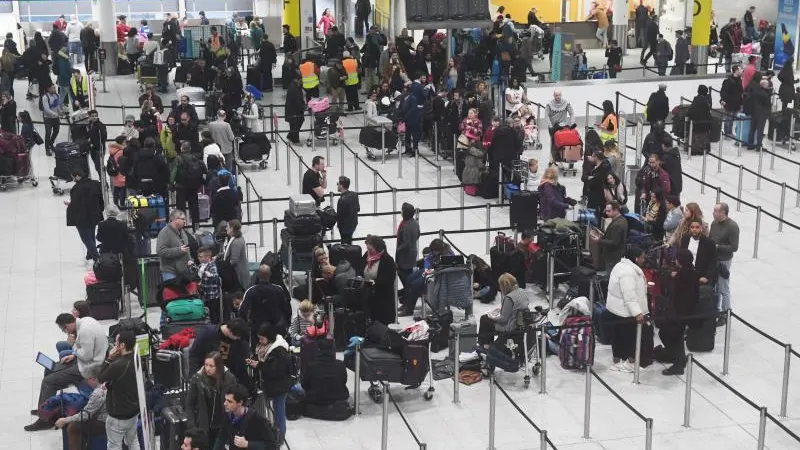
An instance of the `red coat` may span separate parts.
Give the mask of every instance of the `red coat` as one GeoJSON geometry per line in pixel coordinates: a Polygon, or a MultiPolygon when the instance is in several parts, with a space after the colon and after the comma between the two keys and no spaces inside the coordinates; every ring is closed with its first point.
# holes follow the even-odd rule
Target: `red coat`
{"type": "Polygon", "coordinates": [[[131,28],[124,23],[120,22],[118,22],[116,26],[117,42],[122,43],[124,43],[125,40],[130,29],[131,28]]]}
{"type": "Polygon", "coordinates": [[[68,24],[66,20],[62,18],[60,18],[55,21],[54,20],[53,26],[57,28],[59,30],[63,32],[66,30],[68,24]]]}

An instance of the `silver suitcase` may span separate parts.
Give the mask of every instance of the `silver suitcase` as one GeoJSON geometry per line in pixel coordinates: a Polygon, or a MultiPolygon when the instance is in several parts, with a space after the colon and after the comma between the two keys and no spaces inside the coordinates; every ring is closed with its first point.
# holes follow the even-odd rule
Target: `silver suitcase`
{"type": "Polygon", "coordinates": [[[455,351],[454,341],[457,331],[459,335],[459,352],[464,353],[473,352],[477,344],[477,339],[474,334],[477,334],[477,326],[476,322],[472,320],[450,323],[449,355],[453,358],[455,351]]]}
{"type": "Polygon", "coordinates": [[[308,195],[301,195],[291,196],[289,199],[289,209],[295,216],[312,215],[316,215],[316,202],[308,195]]]}
{"type": "Polygon", "coordinates": [[[192,103],[198,102],[203,103],[205,102],[206,91],[204,89],[197,87],[193,87],[187,86],[176,91],[176,95],[179,101],[184,94],[189,98],[189,102],[192,103]]]}

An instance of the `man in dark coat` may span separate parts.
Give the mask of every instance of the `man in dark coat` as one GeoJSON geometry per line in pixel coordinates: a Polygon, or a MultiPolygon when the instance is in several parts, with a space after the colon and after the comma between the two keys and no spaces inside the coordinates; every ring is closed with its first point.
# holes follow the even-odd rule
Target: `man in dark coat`
{"type": "Polygon", "coordinates": [[[257,341],[257,332],[263,323],[268,323],[281,329],[280,334],[287,334],[292,315],[290,300],[282,289],[271,282],[271,268],[267,265],[261,265],[257,272],[257,283],[246,291],[239,309],[239,316],[247,322],[251,330],[253,346],[257,341]]]}
{"type": "Polygon", "coordinates": [[[82,168],[74,168],[71,173],[75,183],[70,192],[70,200],[64,202],[67,207],[66,215],[67,226],[76,227],[80,237],[86,248],[86,260],[97,259],[99,255],[96,247],[95,232],[97,226],[103,219],[104,204],[101,183],[87,177],[82,168]]]}
{"type": "Polygon", "coordinates": [[[85,56],[85,68],[87,73],[99,70],[98,62],[95,53],[99,48],[100,43],[99,38],[91,22],[87,22],[84,28],[80,32],[79,36],[82,49],[85,56]]]}
{"type": "Polygon", "coordinates": [[[640,0],[639,5],[635,10],[635,34],[637,45],[643,48],[647,47],[646,32],[649,20],[649,12],[648,7],[644,5],[644,0],[640,0]]]}
{"type": "MultiPolygon", "coordinates": [[[[732,66],[732,73],[723,82],[720,91],[720,103],[728,116],[734,116],[741,110],[742,106],[744,92],[741,81],[742,69],[739,65],[732,66]]],[[[723,125],[724,127],[724,135],[732,136],[733,128],[733,120],[726,120],[723,125]]]]}
{"type": "Polygon", "coordinates": [[[212,351],[218,351],[222,356],[225,366],[240,380],[248,380],[244,362],[248,355],[247,339],[250,335],[249,329],[245,321],[239,317],[220,325],[205,325],[197,327],[194,341],[189,350],[189,373],[195,373],[203,366],[203,362],[207,354],[212,351]]]}
{"type": "Polygon", "coordinates": [[[276,50],[274,44],[269,41],[268,36],[265,34],[262,39],[259,51],[259,58],[260,70],[262,74],[263,85],[261,87],[264,92],[273,92],[273,82],[272,71],[276,64],[277,60],[276,50]]]}
{"type": "Polygon", "coordinates": [[[96,170],[98,174],[102,174],[102,167],[103,161],[102,156],[104,153],[105,146],[108,139],[106,125],[102,123],[99,118],[99,114],[97,110],[91,110],[89,113],[89,120],[86,126],[90,147],[90,154],[96,170]]]}
{"type": "Polygon", "coordinates": [[[751,119],[750,132],[748,142],[748,150],[755,150],[761,148],[764,131],[764,127],[770,115],[771,107],[771,92],[769,88],[769,80],[762,79],[759,86],[754,88],[750,93],[751,110],[751,119]]]}
{"type": "Polygon", "coordinates": [[[369,0],[357,0],[355,6],[355,33],[356,37],[360,38],[364,36],[364,30],[370,30],[368,19],[371,12],[371,5],[369,0]]]}
{"type": "Polygon", "coordinates": [[[665,93],[667,86],[665,83],[660,83],[657,90],[651,94],[647,102],[646,108],[646,118],[652,127],[655,123],[660,121],[662,122],[666,121],[670,111],[669,106],[669,99],[665,93]]]}
{"type": "Polygon", "coordinates": [[[118,254],[122,253],[126,253],[129,247],[128,232],[127,224],[123,221],[117,219],[117,209],[109,208],[106,212],[107,219],[98,224],[96,237],[102,251],[118,254]]]}
{"type": "MultiPolygon", "coordinates": [[[[519,159],[522,152],[522,139],[512,126],[509,119],[503,124],[495,129],[493,138],[488,150],[490,165],[491,170],[495,172],[499,171],[499,164],[508,169],[513,165],[512,161],[519,159]]],[[[504,170],[504,179],[507,174],[504,170]]]]}
{"type": "Polygon", "coordinates": [[[340,59],[344,50],[346,42],[345,36],[339,31],[337,26],[331,26],[329,34],[325,42],[325,54],[328,59],[340,59]]]}
{"type": "Polygon", "coordinates": [[[452,90],[452,101],[448,102],[446,116],[447,120],[447,124],[449,132],[441,147],[445,149],[452,149],[455,141],[460,134],[459,125],[460,127],[461,122],[467,115],[468,110],[467,106],[464,102],[460,91],[456,90],[452,90]]]}
{"type": "Polygon", "coordinates": [[[605,215],[612,220],[607,227],[603,235],[593,234],[590,239],[599,242],[602,250],[602,257],[605,265],[604,270],[610,272],[617,263],[622,259],[625,254],[628,229],[628,223],[626,218],[621,212],[621,206],[615,201],[611,201],[605,205],[605,215]]]}
{"type": "Polygon", "coordinates": [[[350,179],[345,176],[340,176],[337,184],[337,188],[341,195],[337,204],[337,224],[341,238],[342,244],[352,244],[352,238],[358,223],[358,214],[360,210],[359,198],[357,193],[349,190],[350,186],[350,179]]]}
{"type": "Polygon", "coordinates": [[[286,138],[293,144],[300,144],[299,132],[305,120],[306,107],[305,94],[302,87],[300,78],[295,78],[290,85],[286,95],[285,106],[285,112],[290,128],[286,138]]]}
{"type": "Polygon", "coordinates": [[[645,37],[647,45],[643,46],[640,59],[642,65],[646,65],[650,57],[655,55],[658,42],[658,35],[660,34],[659,27],[657,20],[657,16],[654,15],[649,21],[647,25],[645,37]]]}

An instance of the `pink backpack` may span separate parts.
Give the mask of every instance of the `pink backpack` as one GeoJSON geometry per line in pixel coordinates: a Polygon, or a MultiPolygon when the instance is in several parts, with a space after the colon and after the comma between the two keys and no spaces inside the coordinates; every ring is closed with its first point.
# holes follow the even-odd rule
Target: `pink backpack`
{"type": "Polygon", "coordinates": [[[308,101],[308,108],[314,113],[318,113],[327,111],[330,107],[330,101],[328,97],[323,97],[319,98],[314,98],[308,101]]]}

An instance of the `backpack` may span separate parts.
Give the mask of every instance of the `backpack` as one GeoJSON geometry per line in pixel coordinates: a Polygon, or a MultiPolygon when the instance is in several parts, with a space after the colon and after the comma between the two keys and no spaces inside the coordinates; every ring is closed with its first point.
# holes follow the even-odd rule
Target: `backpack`
{"type": "Polygon", "coordinates": [[[106,171],[109,176],[116,176],[120,174],[120,169],[116,161],[113,157],[109,157],[107,160],[106,167],[106,171]]]}
{"type": "Polygon", "coordinates": [[[96,279],[100,281],[117,282],[121,280],[123,275],[121,263],[117,254],[104,252],[99,254],[98,258],[93,265],[93,269],[96,279]]]}
{"type": "Polygon", "coordinates": [[[183,159],[181,169],[182,167],[180,180],[185,187],[194,188],[202,186],[204,178],[203,162],[199,158],[192,156],[183,159]]]}
{"type": "Polygon", "coordinates": [[[584,326],[573,328],[563,328],[559,344],[559,357],[562,368],[580,370],[585,368],[587,364],[593,364],[594,354],[594,336],[591,318],[580,316],[573,316],[564,320],[563,325],[568,326],[582,325],[584,326]]]}

